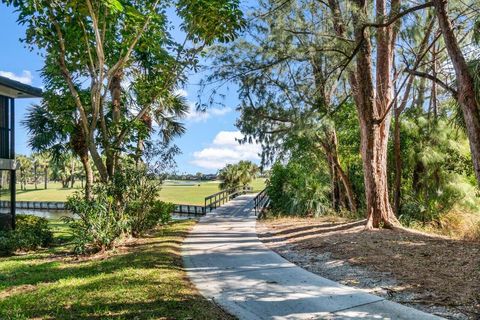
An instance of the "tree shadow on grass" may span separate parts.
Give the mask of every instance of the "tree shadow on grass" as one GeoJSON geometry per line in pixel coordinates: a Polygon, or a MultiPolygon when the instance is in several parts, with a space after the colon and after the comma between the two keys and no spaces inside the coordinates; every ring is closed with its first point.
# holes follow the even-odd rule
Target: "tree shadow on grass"
{"type": "Polygon", "coordinates": [[[174,228],[177,222],[156,233],[129,245],[118,248],[117,253],[109,256],[75,260],[71,256],[67,259],[53,259],[48,255],[38,255],[19,257],[13,257],[10,261],[19,262],[2,270],[2,285],[4,289],[0,291],[0,318],[12,319],[21,318],[96,319],[149,319],[153,318],[204,319],[233,319],[215,305],[201,297],[187,280],[183,269],[180,251],[181,240],[187,233],[187,227],[174,228]]]}

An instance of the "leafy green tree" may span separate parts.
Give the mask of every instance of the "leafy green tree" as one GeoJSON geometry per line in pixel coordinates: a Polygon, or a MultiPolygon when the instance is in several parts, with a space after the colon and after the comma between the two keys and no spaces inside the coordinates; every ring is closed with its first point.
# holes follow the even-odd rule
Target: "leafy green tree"
{"type": "Polygon", "coordinates": [[[338,136],[335,114],[350,101],[349,92],[345,90],[345,79],[332,52],[323,49],[331,39],[322,32],[317,33],[313,31],[326,17],[316,6],[307,2],[294,2],[286,4],[275,10],[275,1],[260,1],[259,10],[268,12],[272,9],[271,13],[252,20],[248,29],[251,37],[239,39],[230,46],[217,48],[215,52],[215,73],[208,80],[234,80],[239,84],[242,103],[240,107],[241,115],[237,125],[246,136],[245,141],[252,140],[260,142],[263,147],[262,157],[263,164],[271,164],[277,159],[288,157],[292,145],[284,142],[309,138],[319,154],[330,164],[332,207],[340,208],[340,198],[346,195],[349,209],[356,212],[358,195],[355,195],[346,167],[339,155],[338,151],[342,143],[338,136]]]}
{"type": "MultiPolygon", "coordinates": [[[[45,57],[45,65],[42,72],[46,89],[46,99],[57,96],[68,96],[73,104],[77,122],[73,129],[78,131],[98,172],[101,181],[106,182],[114,175],[120,164],[119,158],[129,147],[134,139],[142,140],[141,132],[147,132],[144,115],[157,115],[172,124],[185,112],[185,108],[178,108],[179,97],[174,92],[185,78],[186,71],[198,64],[198,56],[205,46],[217,41],[228,41],[235,37],[238,29],[244,26],[238,0],[138,1],[119,0],[103,1],[88,0],[82,1],[21,1],[3,0],[3,2],[14,6],[19,14],[19,22],[25,24],[27,29],[25,42],[33,48],[40,50],[45,57]],[[169,32],[172,24],[167,15],[167,10],[174,8],[182,21],[181,27],[185,34],[185,42],[176,43],[169,32]],[[126,90],[123,84],[128,76],[132,81],[126,90]]],[[[182,131],[178,127],[171,132],[177,133],[182,131]]],[[[168,130],[171,125],[164,125],[168,130]]]]}

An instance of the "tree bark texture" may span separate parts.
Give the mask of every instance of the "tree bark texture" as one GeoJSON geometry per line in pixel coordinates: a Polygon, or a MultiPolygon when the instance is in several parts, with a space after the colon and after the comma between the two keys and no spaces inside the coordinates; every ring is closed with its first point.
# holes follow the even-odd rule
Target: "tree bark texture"
{"type": "Polygon", "coordinates": [[[462,110],[469,140],[474,169],[478,185],[480,185],[480,116],[479,105],[475,93],[474,79],[470,73],[467,63],[456,38],[448,13],[448,0],[434,0],[433,2],[441,31],[444,39],[445,45],[455,71],[458,90],[458,96],[457,100],[462,110]]]}

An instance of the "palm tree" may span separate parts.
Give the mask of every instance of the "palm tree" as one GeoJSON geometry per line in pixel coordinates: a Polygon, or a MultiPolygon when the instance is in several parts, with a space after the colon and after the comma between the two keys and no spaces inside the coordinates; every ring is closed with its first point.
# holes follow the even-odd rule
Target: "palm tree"
{"type": "Polygon", "coordinates": [[[32,150],[39,152],[48,151],[51,158],[52,162],[62,162],[62,157],[73,152],[81,161],[86,175],[85,196],[90,199],[93,182],[93,173],[92,166],[89,160],[88,148],[76,115],[73,108],[68,104],[68,99],[61,99],[58,97],[59,102],[55,100],[49,105],[45,103],[38,105],[32,105],[28,110],[26,119],[22,123],[28,130],[30,134],[29,144],[32,150]]]}
{"type": "Polygon", "coordinates": [[[241,161],[236,164],[227,164],[224,168],[220,170],[219,175],[221,182],[219,186],[221,190],[242,187],[246,187],[256,176],[259,171],[259,167],[255,164],[250,161],[241,161]]]}
{"type": "Polygon", "coordinates": [[[22,155],[18,155],[16,158],[17,162],[19,166],[20,177],[19,182],[20,180],[20,186],[21,190],[26,190],[27,179],[27,175],[32,166],[32,161],[26,156],[22,155]]]}
{"type": "Polygon", "coordinates": [[[260,170],[258,166],[250,161],[241,161],[238,163],[239,173],[239,179],[240,185],[244,187],[248,186],[256,176],[260,170]]]}
{"type": "Polygon", "coordinates": [[[42,152],[37,154],[36,153],[35,157],[38,162],[39,167],[44,170],[43,171],[44,189],[48,189],[49,169],[51,155],[47,152],[42,152]]]}

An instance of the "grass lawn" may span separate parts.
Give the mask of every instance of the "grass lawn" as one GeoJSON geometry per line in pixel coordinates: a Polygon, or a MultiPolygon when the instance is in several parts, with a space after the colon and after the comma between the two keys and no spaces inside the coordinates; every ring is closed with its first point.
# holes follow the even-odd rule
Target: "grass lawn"
{"type": "MultiPolygon", "coordinates": [[[[0,259],[0,319],[163,319],[234,319],[214,304],[203,298],[186,278],[180,254],[180,244],[195,221],[180,221],[163,228],[146,238],[136,240],[106,255],[88,258],[76,258],[67,254],[66,247],[61,246],[39,253],[21,255],[0,259]]],[[[52,221],[57,236],[65,236],[66,229],[56,221],[52,221]]]]}
{"type": "MultiPolygon", "coordinates": [[[[161,200],[181,204],[190,204],[203,205],[205,197],[219,191],[219,181],[207,182],[197,182],[195,183],[187,182],[167,182],[163,186],[160,194],[161,200]]],[[[80,183],[75,184],[77,188],[71,189],[63,189],[60,183],[51,182],[47,190],[43,189],[43,185],[39,185],[39,189],[35,190],[32,185],[28,185],[26,191],[19,190],[19,186],[17,186],[17,201],[66,201],[67,197],[80,189],[80,183]]],[[[257,179],[251,184],[255,191],[259,191],[263,189],[265,185],[265,179],[257,179]]]]}
{"type": "Polygon", "coordinates": [[[74,189],[66,189],[62,188],[62,184],[59,182],[50,182],[48,185],[48,189],[43,189],[43,183],[39,184],[38,189],[34,189],[34,185],[27,184],[27,190],[20,190],[20,186],[21,185],[17,184],[17,201],[66,201],[67,197],[71,195],[75,192],[81,189],[80,183],[76,183],[74,189]]]}

